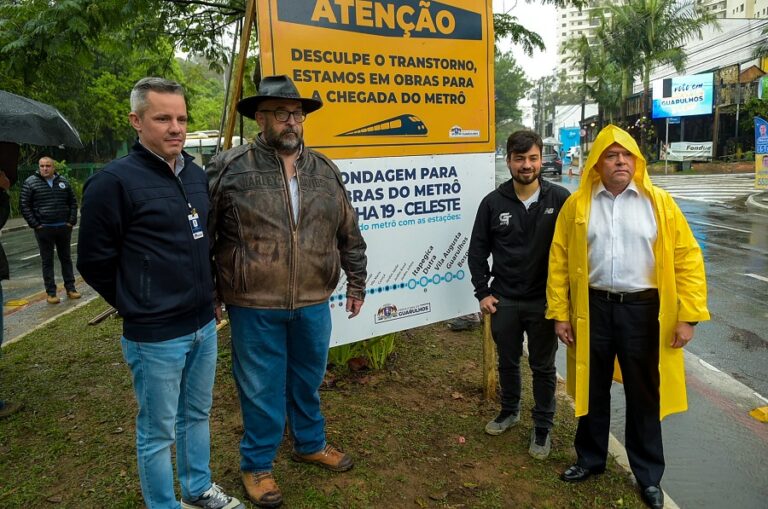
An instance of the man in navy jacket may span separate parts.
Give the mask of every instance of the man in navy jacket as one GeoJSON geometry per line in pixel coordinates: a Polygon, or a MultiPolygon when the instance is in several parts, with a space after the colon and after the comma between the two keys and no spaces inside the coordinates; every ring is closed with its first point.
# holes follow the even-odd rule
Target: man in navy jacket
{"type": "Polygon", "coordinates": [[[217,342],[207,227],[209,204],[206,175],[182,149],[186,135],[187,115],[183,88],[177,83],[160,78],[143,78],[133,87],[129,119],[139,138],[129,155],[114,161],[86,182],[83,196],[77,267],[83,277],[123,317],[122,353],[131,370],[138,407],[136,422],[138,467],[144,499],[148,508],[176,509],[181,508],[236,509],[244,506],[211,481],[209,416],[217,357],[217,342]],[[171,448],[174,442],[182,499],[180,505],[175,495],[171,448]]]}

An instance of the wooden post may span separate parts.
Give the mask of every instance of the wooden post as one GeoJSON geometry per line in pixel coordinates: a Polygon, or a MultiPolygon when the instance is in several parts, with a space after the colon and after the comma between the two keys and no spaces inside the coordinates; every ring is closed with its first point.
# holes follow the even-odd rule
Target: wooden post
{"type": "Polygon", "coordinates": [[[240,42],[240,49],[235,74],[233,78],[233,85],[231,100],[229,103],[229,108],[226,127],[224,135],[224,150],[231,148],[232,140],[237,116],[236,111],[236,106],[242,90],[242,83],[250,38],[252,28],[255,17],[257,0],[248,0],[246,10],[240,42]]]}
{"type": "Polygon", "coordinates": [[[483,314],[483,390],[484,399],[488,401],[496,399],[498,380],[496,351],[491,332],[491,318],[489,314],[483,314]]]}

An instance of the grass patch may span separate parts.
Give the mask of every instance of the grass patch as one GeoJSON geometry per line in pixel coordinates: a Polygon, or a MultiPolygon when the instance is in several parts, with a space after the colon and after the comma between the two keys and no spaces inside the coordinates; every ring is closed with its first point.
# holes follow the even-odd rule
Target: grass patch
{"type": "MultiPolygon", "coordinates": [[[[484,434],[484,424],[497,413],[498,405],[481,400],[481,337],[478,331],[451,332],[442,323],[399,333],[396,350],[382,371],[334,372],[322,394],[328,440],[354,456],[357,466],[348,473],[336,474],[290,461],[290,439],[284,441],[275,463],[275,474],[289,508],[398,508],[405,507],[540,508],[643,508],[628,475],[611,463],[606,474],[578,485],[566,485],[556,477],[576,458],[572,449],[575,421],[569,403],[560,399],[553,436],[553,453],[549,460],[540,463],[527,455],[531,424],[530,373],[524,368],[523,418],[518,426],[496,438],[484,434]]],[[[0,385],[3,397],[25,403],[24,411],[0,422],[0,497],[5,507],[134,508],[143,507],[135,461],[134,434],[135,403],[128,370],[120,350],[121,319],[111,318],[94,327],[85,323],[107,307],[100,298],[4,349],[0,367],[0,385]]],[[[211,420],[213,478],[230,492],[246,500],[239,478],[238,442],[243,429],[232,375],[228,328],[220,332],[219,361],[211,420]]]]}

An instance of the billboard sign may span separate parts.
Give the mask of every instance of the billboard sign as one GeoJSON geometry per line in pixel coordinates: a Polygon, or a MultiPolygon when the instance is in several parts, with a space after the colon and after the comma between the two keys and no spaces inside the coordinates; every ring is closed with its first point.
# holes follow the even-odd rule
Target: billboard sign
{"type": "Polygon", "coordinates": [[[663,79],[653,81],[653,95],[652,114],[653,118],[661,118],[711,114],[713,105],[713,73],[708,73],[663,79]]]}
{"type": "Polygon", "coordinates": [[[493,152],[494,134],[493,38],[491,2],[456,0],[444,3],[415,0],[387,0],[376,2],[259,0],[258,24],[261,54],[262,76],[286,74],[293,80],[302,95],[322,100],[325,107],[308,117],[307,143],[333,158],[369,157],[442,153],[493,152]]]}
{"type": "Polygon", "coordinates": [[[754,121],[755,125],[755,168],[756,172],[755,185],[756,189],[768,189],[768,121],[760,117],[755,117],[754,121]]]}

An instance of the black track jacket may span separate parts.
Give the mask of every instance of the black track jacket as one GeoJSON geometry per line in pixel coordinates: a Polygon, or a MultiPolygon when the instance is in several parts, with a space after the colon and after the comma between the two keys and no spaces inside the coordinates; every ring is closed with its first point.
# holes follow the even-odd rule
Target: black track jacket
{"type": "Polygon", "coordinates": [[[527,210],[514,191],[513,180],[508,180],[484,198],[479,205],[469,246],[468,263],[477,299],[481,300],[489,295],[500,296],[513,299],[537,299],[545,297],[549,251],[557,217],[563,204],[570,194],[565,188],[540,178],[540,196],[527,210]],[[488,256],[493,255],[493,266],[489,269],[488,256]]]}

